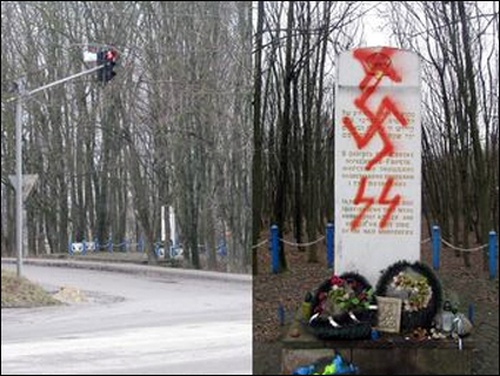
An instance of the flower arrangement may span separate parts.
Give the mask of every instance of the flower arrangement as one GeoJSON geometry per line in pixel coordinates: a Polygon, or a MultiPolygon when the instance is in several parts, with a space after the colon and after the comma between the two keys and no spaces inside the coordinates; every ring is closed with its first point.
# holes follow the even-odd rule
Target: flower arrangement
{"type": "Polygon", "coordinates": [[[309,327],[315,336],[321,339],[356,339],[369,338],[372,326],[376,320],[376,312],[373,308],[376,304],[376,299],[371,286],[367,280],[362,276],[354,272],[347,272],[340,275],[334,275],[320,284],[313,295],[311,302],[312,314],[309,320],[309,327]]]}
{"type": "Polygon", "coordinates": [[[418,274],[401,271],[393,277],[391,287],[397,291],[403,293],[403,309],[406,311],[418,311],[427,307],[432,297],[432,289],[427,280],[427,278],[418,274]]]}
{"type": "Polygon", "coordinates": [[[334,274],[328,281],[329,286],[324,286],[318,294],[318,303],[315,308],[315,313],[330,315],[336,315],[347,312],[368,310],[373,293],[373,289],[366,284],[354,278],[347,277],[342,278],[334,274]]]}

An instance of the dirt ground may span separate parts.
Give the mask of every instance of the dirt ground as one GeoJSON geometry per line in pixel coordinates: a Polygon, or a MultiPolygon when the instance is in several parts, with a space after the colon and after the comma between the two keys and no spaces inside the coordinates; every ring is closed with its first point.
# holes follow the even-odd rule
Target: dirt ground
{"type": "MultiPolygon", "coordinates": [[[[321,241],[318,245],[318,263],[307,263],[307,251],[300,252],[296,247],[286,246],[287,258],[289,270],[282,274],[271,274],[270,253],[267,243],[258,249],[259,273],[253,280],[253,374],[268,375],[281,373],[281,345],[280,338],[285,327],[280,324],[278,309],[280,303],[284,308],[283,324],[290,322],[306,293],[313,290],[332,273],[327,269],[325,241],[321,241]]],[[[467,314],[470,303],[474,308],[474,330],[471,337],[477,345],[473,357],[474,374],[499,374],[498,344],[499,340],[499,300],[498,277],[490,281],[488,271],[484,270],[481,251],[470,252],[471,267],[466,269],[462,256],[456,256],[455,251],[442,247],[440,270],[436,273],[442,284],[444,295],[457,302],[461,312],[467,314]]],[[[102,252],[97,254],[73,256],[73,259],[146,263],[146,256],[142,254],[116,252],[112,254],[102,252]]],[[[422,244],[420,260],[432,266],[431,242],[427,241],[422,244]]],[[[68,258],[66,254],[51,257],[68,258]]],[[[428,236],[424,234],[422,240],[428,236]]]]}
{"type": "MultiPolygon", "coordinates": [[[[286,246],[289,271],[282,274],[272,274],[270,267],[270,253],[267,246],[259,248],[259,275],[253,278],[253,311],[254,333],[253,356],[253,374],[268,375],[281,373],[281,347],[280,338],[284,329],[280,324],[278,308],[281,303],[285,309],[285,324],[290,321],[307,291],[313,290],[330,275],[327,267],[324,241],[318,244],[319,263],[313,264],[307,263],[307,252],[299,252],[296,247],[286,246]]],[[[499,340],[499,301],[498,278],[490,280],[488,271],[484,270],[481,251],[469,252],[472,266],[466,269],[462,257],[449,248],[442,248],[440,269],[436,273],[442,285],[444,298],[449,298],[457,303],[460,311],[467,315],[471,303],[473,307],[473,320],[474,328],[471,337],[476,345],[473,357],[473,374],[499,374],[498,344],[499,340]]],[[[422,243],[421,261],[432,266],[432,251],[430,241],[422,243]]]]}

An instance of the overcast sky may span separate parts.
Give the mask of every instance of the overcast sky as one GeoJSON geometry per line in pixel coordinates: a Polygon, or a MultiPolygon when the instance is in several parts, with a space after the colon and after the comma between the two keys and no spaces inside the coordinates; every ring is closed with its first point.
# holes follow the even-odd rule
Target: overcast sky
{"type": "MultiPolygon", "coordinates": [[[[375,9],[371,9],[364,17],[363,22],[365,26],[365,34],[366,46],[376,47],[377,46],[385,46],[389,45],[389,37],[384,33],[378,30],[381,26],[381,21],[379,16],[377,16],[375,9]]],[[[372,7],[373,3],[368,1],[367,7],[372,7]]]]}

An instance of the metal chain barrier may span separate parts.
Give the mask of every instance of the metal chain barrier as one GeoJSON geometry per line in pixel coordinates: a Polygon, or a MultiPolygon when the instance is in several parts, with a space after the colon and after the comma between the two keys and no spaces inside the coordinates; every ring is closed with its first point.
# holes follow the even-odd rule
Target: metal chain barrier
{"type": "Polygon", "coordinates": [[[291,246],[302,247],[306,247],[317,243],[325,239],[325,236],[321,236],[320,238],[314,241],[307,243],[296,243],[290,242],[280,238],[279,240],[286,244],[291,246]]]}
{"type": "Polygon", "coordinates": [[[266,239],[261,242],[257,244],[252,246],[251,248],[254,249],[258,248],[267,243],[268,241],[268,239],[266,239]]]}
{"type": "Polygon", "coordinates": [[[442,239],[442,243],[446,245],[448,247],[454,250],[465,252],[471,252],[480,250],[485,248],[488,247],[488,244],[486,244],[473,248],[466,249],[454,246],[443,238],[442,239]]]}

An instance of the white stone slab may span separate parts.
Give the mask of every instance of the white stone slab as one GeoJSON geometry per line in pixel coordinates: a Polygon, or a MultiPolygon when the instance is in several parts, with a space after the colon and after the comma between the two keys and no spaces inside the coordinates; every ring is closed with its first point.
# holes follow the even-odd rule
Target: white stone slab
{"type": "Polygon", "coordinates": [[[374,287],[382,269],[399,260],[415,261],[420,259],[421,196],[421,161],[420,64],[418,56],[407,51],[383,47],[358,49],[340,54],[337,85],[335,125],[335,250],[334,271],[338,274],[349,271],[355,271],[365,276],[374,287]]]}

